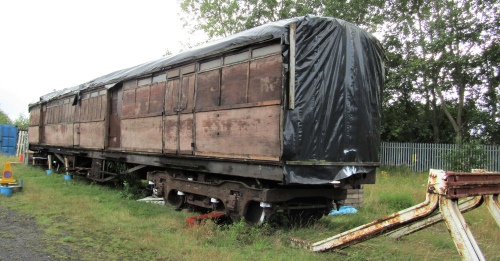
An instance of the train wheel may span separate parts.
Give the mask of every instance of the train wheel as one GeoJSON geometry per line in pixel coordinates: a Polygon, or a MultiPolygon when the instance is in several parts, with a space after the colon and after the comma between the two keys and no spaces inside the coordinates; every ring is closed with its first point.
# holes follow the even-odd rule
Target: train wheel
{"type": "Polygon", "coordinates": [[[184,193],[174,190],[172,190],[168,195],[166,201],[167,202],[171,205],[177,210],[181,210],[185,201],[185,197],[184,193]]]}
{"type": "Polygon", "coordinates": [[[309,226],[313,224],[323,217],[325,213],[326,209],[311,209],[307,210],[293,210],[288,213],[288,218],[290,222],[290,225],[295,226],[309,226]]]}
{"type": "Polygon", "coordinates": [[[258,225],[263,223],[268,220],[269,216],[269,215],[265,210],[263,207],[261,207],[259,202],[252,201],[248,203],[248,205],[247,210],[245,216],[245,220],[250,223],[258,225]]]}

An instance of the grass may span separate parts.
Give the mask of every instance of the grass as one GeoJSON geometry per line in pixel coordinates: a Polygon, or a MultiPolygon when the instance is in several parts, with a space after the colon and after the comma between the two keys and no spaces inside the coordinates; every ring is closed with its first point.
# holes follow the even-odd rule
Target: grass
{"type": "MultiPolygon", "coordinates": [[[[202,260],[212,259],[225,260],[330,260],[334,259],[349,260],[456,260],[460,258],[444,224],[439,224],[396,241],[382,236],[342,250],[322,253],[312,253],[290,246],[289,238],[294,237],[314,242],[366,223],[425,200],[427,173],[413,174],[404,169],[380,169],[376,185],[365,185],[365,206],[355,215],[325,217],[309,228],[277,229],[269,226],[249,227],[242,222],[222,227],[209,222],[188,229],[184,219],[195,214],[187,212],[179,212],[169,207],[142,203],[126,199],[120,190],[91,182],[79,177],[65,182],[61,174],[46,175],[42,169],[21,165],[14,165],[15,179],[24,179],[24,191],[15,193],[10,198],[0,197],[0,204],[35,218],[45,234],[45,240],[53,243],[53,248],[47,250],[57,257],[90,260],[202,260]]],[[[484,206],[464,215],[488,260],[500,260],[500,230],[484,206]]],[[[16,159],[0,156],[0,164],[16,159]]]]}

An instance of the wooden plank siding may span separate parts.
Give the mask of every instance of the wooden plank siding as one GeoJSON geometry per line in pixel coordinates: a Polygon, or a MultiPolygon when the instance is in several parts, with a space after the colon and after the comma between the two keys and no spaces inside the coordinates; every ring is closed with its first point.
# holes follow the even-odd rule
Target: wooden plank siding
{"type": "Polygon", "coordinates": [[[282,82],[283,76],[281,49],[279,44],[256,48],[252,47],[194,63],[158,72],[120,83],[109,91],[101,87],[82,93],[77,106],[72,105],[74,97],[66,97],[32,108],[30,112],[30,143],[38,143],[57,146],[73,146],[83,148],[155,153],[196,155],[206,157],[216,157],[267,160],[279,161],[281,154],[281,126],[283,90],[282,82]]]}
{"type": "Polygon", "coordinates": [[[223,157],[255,159],[268,160],[278,160],[280,155],[280,143],[279,122],[281,109],[279,105],[269,106],[245,108],[230,110],[202,112],[196,114],[196,155],[223,157]]]}
{"type": "Polygon", "coordinates": [[[121,124],[121,149],[126,150],[148,152],[162,152],[162,116],[157,116],[155,117],[147,117],[126,119],[122,119],[121,124]]]}

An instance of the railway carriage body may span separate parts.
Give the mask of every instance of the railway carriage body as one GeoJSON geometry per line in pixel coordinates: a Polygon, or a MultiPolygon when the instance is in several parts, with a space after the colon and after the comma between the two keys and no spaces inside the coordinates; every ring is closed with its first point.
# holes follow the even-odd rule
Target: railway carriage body
{"type": "Polygon", "coordinates": [[[88,178],[105,181],[117,176],[105,169],[106,162],[123,162],[133,167],[125,172],[149,169],[148,178],[153,185],[155,193],[180,208],[185,204],[223,210],[235,218],[244,217],[255,223],[278,211],[288,212],[309,210],[312,215],[329,211],[333,201],[340,203],[346,196],[345,187],[375,182],[375,168],[379,165],[380,93],[384,82],[383,53],[380,45],[374,37],[353,25],[338,19],[306,16],[263,25],[188,51],[106,75],[84,84],[42,96],[39,102],[30,105],[29,143],[32,150],[70,160],[75,167],[88,168],[88,178]]]}

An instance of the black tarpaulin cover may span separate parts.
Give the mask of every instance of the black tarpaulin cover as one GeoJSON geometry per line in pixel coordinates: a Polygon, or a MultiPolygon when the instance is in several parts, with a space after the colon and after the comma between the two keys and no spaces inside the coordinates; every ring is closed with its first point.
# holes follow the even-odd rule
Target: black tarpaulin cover
{"type": "Polygon", "coordinates": [[[293,110],[285,109],[284,128],[284,152],[283,159],[285,163],[284,172],[287,183],[317,184],[326,183],[345,178],[355,174],[373,172],[379,160],[381,93],[384,82],[384,54],[381,46],[374,36],[351,24],[335,18],[308,17],[297,22],[295,66],[295,101],[293,110]]]}
{"type": "Polygon", "coordinates": [[[306,18],[304,17],[297,17],[273,22],[249,29],[224,38],[207,43],[189,50],[135,66],[110,73],[76,86],[52,92],[40,97],[39,101],[30,104],[30,107],[53,99],[73,93],[77,93],[90,88],[106,85],[107,86],[114,86],[113,84],[153,73],[183,64],[199,60],[231,50],[254,43],[278,39],[282,38],[287,29],[289,24],[306,18]]]}

